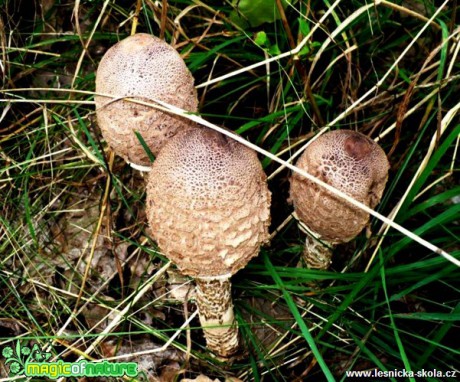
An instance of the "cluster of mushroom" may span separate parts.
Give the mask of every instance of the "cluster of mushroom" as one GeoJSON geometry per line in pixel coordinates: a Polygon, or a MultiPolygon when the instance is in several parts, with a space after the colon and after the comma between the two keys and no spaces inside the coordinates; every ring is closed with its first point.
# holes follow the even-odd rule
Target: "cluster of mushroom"
{"type": "Polygon", "coordinates": [[[270,223],[270,194],[264,172],[255,152],[217,132],[195,126],[187,120],[150,107],[145,103],[159,100],[191,112],[196,112],[198,103],[192,77],[179,54],[165,42],[147,34],[136,34],[111,47],[101,61],[97,72],[96,83],[96,110],[98,123],[104,137],[113,150],[129,162],[144,166],[151,165],[145,146],[156,156],[147,180],[147,215],[152,235],[165,256],[172,260],[184,274],[193,277],[196,282],[196,301],[208,348],[221,357],[230,357],[238,348],[238,332],[234,316],[231,296],[230,277],[258,254],[260,246],[268,241],[268,227],[270,223]]]}
{"type": "MultiPolygon", "coordinates": [[[[174,262],[183,274],[193,277],[196,282],[196,301],[208,348],[221,357],[230,357],[238,350],[238,331],[234,316],[231,296],[230,277],[258,254],[260,246],[268,242],[269,234],[271,194],[268,189],[266,176],[255,152],[220,133],[194,125],[187,119],[166,113],[147,104],[159,100],[191,112],[196,112],[198,103],[193,78],[179,54],[162,40],[146,34],[135,34],[110,48],[100,62],[96,79],[96,110],[98,123],[104,137],[113,150],[131,164],[151,167],[147,183],[147,215],[152,235],[164,255],[174,262]],[[148,153],[149,149],[156,158],[152,166],[148,153]]],[[[388,162],[382,149],[371,140],[363,135],[352,131],[333,131],[319,138],[307,148],[297,163],[299,167],[357,200],[373,208],[380,199],[387,179],[388,162]]],[[[291,198],[298,217],[325,242],[331,245],[349,241],[360,232],[369,220],[369,215],[310,181],[296,174],[291,179],[291,198]]],[[[327,268],[330,262],[330,249],[308,238],[305,258],[307,265],[314,268],[327,268]]]]}

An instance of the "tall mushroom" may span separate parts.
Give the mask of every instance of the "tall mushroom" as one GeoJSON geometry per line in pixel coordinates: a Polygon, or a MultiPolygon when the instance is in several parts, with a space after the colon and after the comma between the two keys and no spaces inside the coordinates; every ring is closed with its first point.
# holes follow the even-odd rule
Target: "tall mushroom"
{"type": "Polygon", "coordinates": [[[268,228],[270,221],[269,211],[271,196],[266,183],[266,178],[255,152],[215,131],[201,128],[180,132],[165,145],[153,165],[147,184],[147,214],[152,235],[165,255],[176,264],[183,274],[193,277],[196,282],[196,301],[208,348],[221,357],[229,357],[238,349],[238,329],[234,318],[230,280],[231,276],[246,265],[250,259],[258,254],[260,246],[268,241],[268,228]]]}
{"type": "MultiPolygon", "coordinates": [[[[348,195],[352,198],[372,208],[379,204],[388,176],[389,164],[383,149],[372,140],[359,132],[347,130],[339,130],[326,133],[310,144],[298,160],[296,166],[348,195]]],[[[331,261],[331,248],[336,244],[348,242],[360,233],[369,221],[369,214],[351,204],[298,174],[293,174],[290,180],[290,195],[296,213],[299,219],[320,239],[321,243],[307,235],[306,244],[303,256],[305,262],[309,268],[327,269],[331,261]]]]}
{"type": "MultiPolygon", "coordinates": [[[[157,99],[191,112],[196,112],[198,103],[193,78],[178,52],[162,40],[148,34],[140,33],[129,37],[117,43],[106,52],[98,66],[96,78],[96,93],[112,95],[116,97],[128,97],[147,102],[157,99]]],[[[150,166],[149,157],[135,132],[139,133],[150,151],[156,156],[167,139],[182,129],[188,129],[191,125],[187,119],[163,112],[151,107],[122,99],[115,99],[99,95],[95,96],[97,120],[104,137],[113,150],[129,162],[144,166],[150,166]]]]}

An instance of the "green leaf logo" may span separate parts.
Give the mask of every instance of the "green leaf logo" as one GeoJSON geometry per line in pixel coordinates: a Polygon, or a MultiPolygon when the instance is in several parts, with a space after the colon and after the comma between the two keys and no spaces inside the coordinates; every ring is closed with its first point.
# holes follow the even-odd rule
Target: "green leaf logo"
{"type": "Polygon", "coordinates": [[[22,346],[20,341],[18,340],[15,346],[7,346],[2,349],[1,354],[5,359],[5,365],[9,365],[10,376],[13,377],[23,374],[26,363],[31,362],[46,362],[51,356],[51,352],[43,352],[38,344],[34,344],[31,348],[27,346],[22,346]]]}
{"type": "Polygon", "coordinates": [[[7,358],[6,359],[10,358],[13,354],[13,351],[11,347],[8,346],[4,348],[2,352],[3,357],[7,358]]]}
{"type": "Polygon", "coordinates": [[[2,356],[5,357],[5,365],[9,365],[10,372],[10,376],[15,376],[23,373],[24,367],[24,360],[23,358],[24,354],[21,348],[20,341],[17,341],[16,345],[13,350],[13,347],[9,346],[4,347],[2,351],[2,356]]]}
{"type": "Polygon", "coordinates": [[[27,361],[30,362],[46,362],[51,357],[51,353],[49,352],[43,352],[40,347],[36,344],[34,344],[31,351],[30,350],[30,355],[27,361]]]}

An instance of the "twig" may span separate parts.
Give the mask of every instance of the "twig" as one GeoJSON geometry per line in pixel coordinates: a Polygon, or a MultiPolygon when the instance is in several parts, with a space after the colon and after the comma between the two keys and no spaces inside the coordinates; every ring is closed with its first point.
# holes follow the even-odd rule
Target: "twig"
{"type": "Polygon", "coordinates": [[[137,0],[136,5],[135,11],[133,17],[131,32],[131,35],[137,34],[136,33],[138,22],[139,16],[142,4],[142,0],[137,0]]]}
{"type": "Polygon", "coordinates": [[[166,26],[167,17],[168,1],[166,0],[162,0],[161,18],[160,33],[159,37],[160,39],[164,39],[165,30],[166,26]]]}

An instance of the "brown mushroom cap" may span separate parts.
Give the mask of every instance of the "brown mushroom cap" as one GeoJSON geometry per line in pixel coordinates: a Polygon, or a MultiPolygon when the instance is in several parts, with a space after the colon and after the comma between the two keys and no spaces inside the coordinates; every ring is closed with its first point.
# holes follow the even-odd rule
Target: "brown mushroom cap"
{"type": "Polygon", "coordinates": [[[179,133],[166,144],[155,161],[149,176],[147,187],[147,214],[152,234],[164,254],[175,263],[184,274],[196,277],[209,277],[233,274],[247,264],[251,258],[257,255],[260,245],[268,241],[268,228],[270,221],[269,207],[271,198],[266,181],[266,176],[254,151],[212,130],[199,128],[179,133]]]}
{"type": "MultiPolygon", "coordinates": [[[[96,78],[96,92],[114,95],[120,97],[130,97],[145,101],[156,99],[163,101],[188,111],[196,112],[198,103],[193,78],[178,52],[162,40],[150,35],[141,33],[129,37],[116,44],[105,53],[98,67],[96,78]]],[[[187,119],[163,112],[154,108],[123,100],[114,101],[110,98],[101,96],[95,96],[97,119],[104,137],[113,150],[127,161],[142,165],[149,165],[150,161],[134,131],[139,132],[151,151],[156,156],[166,140],[175,134],[178,130],[189,128],[190,123],[187,119]]]]}
{"type": "MultiPolygon", "coordinates": [[[[373,140],[358,132],[347,130],[339,130],[326,133],[310,144],[298,160],[296,166],[371,208],[375,207],[380,201],[388,176],[389,164],[384,151],[373,140]]],[[[350,240],[360,233],[369,220],[369,214],[354,206],[298,174],[294,174],[291,179],[290,195],[296,212],[300,220],[323,239],[333,243],[342,243],[350,240]]]]}

